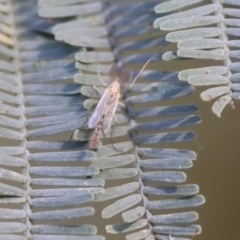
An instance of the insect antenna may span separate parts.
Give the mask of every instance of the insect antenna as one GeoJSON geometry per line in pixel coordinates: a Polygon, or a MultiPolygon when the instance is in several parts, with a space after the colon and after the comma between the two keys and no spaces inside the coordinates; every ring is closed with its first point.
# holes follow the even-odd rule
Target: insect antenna
{"type": "MultiPolygon", "coordinates": [[[[153,57],[156,53],[154,53],[148,60],[141,69],[137,75],[132,82],[130,86],[126,89],[124,90],[126,91],[130,89],[131,89],[131,88],[134,84],[143,71],[147,66],[153,57]]],[[[168,43],[166,44],[157,51],[157,52],[163,49],[171,43],[168,43]]]]}

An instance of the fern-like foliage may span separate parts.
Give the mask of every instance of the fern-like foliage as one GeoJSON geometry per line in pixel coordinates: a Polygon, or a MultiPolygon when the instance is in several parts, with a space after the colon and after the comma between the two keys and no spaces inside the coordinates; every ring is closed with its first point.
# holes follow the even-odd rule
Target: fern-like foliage
{"type": "Polygon", "coordinates": [[[166,35],[166,39],[171,42],[177,42],[178,46],[177,52],[171,52],[165,53],[164,58],[167,60],[179,58],[210,59],[218,60],[220,64],[203,68],[187,69],[178,73],[179,80],[185,81],[194,86],[215,86],[202,92],[201,95],[202,100],[207,101],[218,98],[212,106],[212,111],[219,117],[221,117],[221,113],[227,104],[231,103],[233,99],[238,100],[239,96],[240,66],[238,61],[239,57],[239,50],[234,50],[240,48],[240,41],[236,40],[240,35],[239,27],[240,25],[240,3],[236,0],[230,0],[214,1],[213,5],[205,1],[175,1],[173,0],[168,2],[159,4],[155,9],[157,13],[167,13],[168,15],[156,19],[154,23],[155,27],[165,31],[171,31],[166,35]],[[175,10],[187,6],[188,8],[178,13],[174,13],[175,10]]]}
{"type": "Polygon", "coordinates": [[[98,222],[104,219],[112,219],[121,212],[122,220],[106,225],[107,239],[111,239],[122,232],[127,240],[147,239],[170,239],[170,234],[176,239],[188,239],[201,232],[201,227],[192,223],[198,219],[198,214],[193,211],[184,211],[185,208],[195,207],[204,203],[204,196],[198,195],[199,189],[196,184],[184,184],[187,175],[178,169],[190,168],[196,158],[196,153],[187,148],[187,142],[196,139],[195,132],[185,129],[200,122],[201,118],[196,114],[197,106],[193,104],[176,104],[179,98],[185,96],[193,91],[194,87],[185,82],[178,82],[178,72],[167,72],[148,66],[152,70],[144,70],[130,91],[125,91],[122,100],[124,107],[120,106],[117,110],[117,121],[111,133],[101,136],[96,152],[89,150],[87,144],[91,131],[85,128],[90,111],[96,106],[101,92],[105,89],[102,78],[107,84],[114,80],[108,75],[112,62],[116,62],[119,68],[131,68],[133,76],[137,76],[142,66],[151,56],[151,62],[160,63],[163,53],[157,50],[166,43],[165,38],[159,31],[149,29],[149,22],[153,22],[158,16],[154,11],[157,1],[144,1],[129,3],[117,1],[53,0],[42,0],[38,2],[30,0],[14,1],[2,0],[0,5],[2,34],[0,35],[1,69],[0,107],[1,121],[0,137],[9,140],[0,148],[1,178],[0,188],[1,196],[0,204],[7,204],[0,210],[0,239],[13,240],[23,240],[27,239],[46,240],[54,239],[59,240],[101,240],[106,238],[97,234],[98,222]],[[99,215],[92,216],[100,201],[107,203],[99,215]],[[63,133],[78,130],[74,132],[74,141],[68,141],[63,133]],[[185,130],[176,130],[182,126],[185,130]],[[92,224],[97,217],[96,225],[92,224]],[[140,53],[140,49],[148,53],[140,53]],[[181,147],[175,147],[181,142],[181,147]]]}

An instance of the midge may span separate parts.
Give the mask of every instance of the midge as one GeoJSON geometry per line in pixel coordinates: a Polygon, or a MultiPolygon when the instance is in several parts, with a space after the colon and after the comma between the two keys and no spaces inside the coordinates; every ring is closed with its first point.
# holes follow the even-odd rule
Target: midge
{"type": "MultiPolygon", "coordinates": [[[[100,132],[102,131],[103,135],[108,131],[111,126],[113,118],[115,115],[116,110],[119,102],[121,88],[119,82],[130,78],[131,72],[129,71],[123,71],[123,72],[119,77],[115,77],[115,81],[113,82],[107,87],[102,96],[91,116],[88,122],[88,127],[91,128],[95,129],[89,143],[89,147],[90,149],[94,149],[98,140],[100,132]]],[[[127,90],[131,88],[149,62],[150,62],[151,58],[144,64],[144,65],[132,82],[130,86],[127,90]]],[[[107,85],[103,82],[105,86],[107,85]]]]}

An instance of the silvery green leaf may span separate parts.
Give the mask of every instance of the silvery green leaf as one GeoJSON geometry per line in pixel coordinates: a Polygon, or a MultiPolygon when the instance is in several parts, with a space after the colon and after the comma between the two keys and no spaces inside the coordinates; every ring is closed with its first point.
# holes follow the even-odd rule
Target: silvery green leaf
{"type": "Polygon", "coordinates": [[[0,69],[3,70],[8,71],[13,73],[17,71],[18,67],[13,61],[12,63],[10,62],[0,60],[0,69]]]}
{"type": "Polygon", "coordinates": [[[48,220],[46,221],[55,220],[65,220],[70,218],[73,219],[77,219],[82,217],[94,215],[95,212],[93,208],[91,207],[87,207],[83,208],[67,209],[44,211],[31,213],[33,214],[29,217],[33,220],[48,220]]]}
{"type": "MultiPolygon", "coordinates": [[[[79,36],[83,36],[85,35],[93,37],[103,37],[107,35],[106,29],[103,27],[81,27],[78,28],[66,29],[61,30],[63,31],[58,31],[55,35],[55,39],[58,40],[62,41],[64,40],[66,41],[69,36],[73,36],[72,37],[72,41],[76,41],[74,40],[73,39],[74,37],[80,39],[79,36]]],[[[79,45],[82,46],[84,45],[79,45]]],[[[74,43],[73,45],[75,45],[74,43]]],[[[86,45],[86,42],[85,43],[86,45]]],[[[91,44],[92,46],[92,43],[91,44]]],[[[88,46],[89,48],[89,45],[88,46]]]]}
{"type": "MultiPolygon", "coordinates": [[[[22,99],[20,99],[22,98],[18,96],[14,96],[7,93],[1,92],[0,91],[0,96],[1,102],[0,106],[2,107],[6,105],[3,104],[3,102],[5,102],[10,103],[15,105],[19,105],[20,104],[22,99]]],[[[12,107],[10,106],[6,106],[7,107],[12,107]]]]}
{"type": "Polygon", "coordinates": [[[180,88],[181,87],[188,87],[189,85],[183,82],[161,82],[159,83],[136,83],[132,86],[131,91],[138,92],[159,92],[160,89],[164,89],[168,87],[175,86],[180,88]]]}
{"type": "Polygon", "coordinates": [[[32,181],[33,184],[41,186],[62,186],[77,187],[81,187],[86,186],[84,187],[97,186],[104,186],[105,182],[104,180],[99,178],[87,179],[73,179],[55,178],[34,178],[32,181]]]}
{"type": "Polygon", "coordinates": [[[27,239],[23,236],[21,235],[17,235],[13,234],[15,235],[11,234],[0,234],[0,238],[4,239],[5,240],[25,240],[27,239]]]}
{"type": "MultiPolygon", "coordinates": [[[[75,46],[86,47],[103,48],[109,48],[110,46],[110,45],[107,39],[103,38],[97,38],[93,36],[94,37],[85,37],[81,35],[79,35],[77,36],[70,33],[68,33],[68,34],[64,36],[64,41],[69,44],[75,46]]],[[[87,63],[89,61],[90,61],[88,57],[87,63]]],[[[91,30],[94,31],[94,30],[95,29],[91,30]]]]}
{"type": "Polygon", "coordinates": [[[122,213],[122,217],[124,221],[125,222],[126,222],[130,223],[135,221],[140,218],[145,214],[146,208],[141,206],[139,206],[137,207],[122,213]]]}
{"type": "Polygon", "coordinates": [[[203,50],[187,49],[180,48],[177,52],[177,53],[179,57],[189,58],[206,59],[223,60],[225,60],[227,57],[225,51],[221,49],[216,49],[207,51],[203,50]]]}
{"type": "Polygon", "coordinates": [[[9,180],[22,183],[26,183],[27,182],[27,178],[23,175],[14,171],[9,170],[2,168],[0,168],[0,179],[5,180],[3,179],[8,180],[9,180]]]}
{"type": "Polygon", "coordinates": [[[201,75],[205,74],[207,75],[211,75],[215,74],[222,75],[226,74],[228,70],[226,67],[222,66],[215,66],[211,67],[197,68],[185,70],[179,72],[178,76],[179,80],[187,81],[190,76],[195,75],[201,75]]]}
{"type": "MultiPolygon", "coordinates": [[[[97,75],[93,74],[87,74],[79,73],[74,75],[74,81],[80,84],[95,86],[99,86],[103,87],[104,86],[103,83],[97,75]]],[[[101,76],[101,78],[107,86],[108,85],[112,82],[112,79],[108,76],[101,76]]]]}
{"type": "Polygon", "coordinates": [[[23,140],[25,136],[24,135],[23,133],[17,131],[11,130],[5,128],[1,128],[0,126],[0,136],[1,138],[10,139],[21,141],[23,140]]]}
{"type": "Polygon", "coordinates": [[[14,156],[17,155],[23,155],[24,153],[24,149],[23,147],[3,146],[5,147],[0,147],[0,151],[2,155],[10,155],[8,156],[12,155],[14,156]]]}
{"type": "Polygon", "coordinates": [[[109,225],[106,226],[106,232],[113,234],[128,232],[130,231],[137,230],[137,229],[145,227],[148,223],[148,221],[144,219],[140,219],[136,221],[135,222],[119,224],[109,225]]]}
{"type": "Polygon", "coordinates": [[[124,179],[131,178],[137,176],[138,172],[137,169],[133,168],[117,168],[115,169],[110,169],[101,171],[99,174],[94,176],[94,177],[101,178],[106,180],[117,179],[124,179]]]}
{"type": "Polygon", "coordinates": [[[165,142],[175,142],[184,141],[188,141],[192,140],[196,138],[196,134],[194,132],[190,131],[186,132],[171,132],[154,134],[144,135],[139,136],[135,137],[135,139],[136,143],[140,145],[147,144],[151,144],[165,142]]]}
{"type": "Polygon", "coordinates": [[[184,172],[170,171],[158,171],[154,172],[146,172],[142,173],[141,178],[144,180],[159,182],[167,182],[180,183],[186,181],[186,175],[184,172]]]}
{"type": "Polygon", "coordinates": [[[125,195],[129,194],[135,191],[139,188],[139,183],[137,182],[131,182],[120,186],[108,188],[105,188],[105,189],[104,193],[100,193],[95,195],[95,200],[98,201],[105,201],[111,199],[112,199],[125,195]]]}
{"type": "Polygon", "coordinates": [[[75,5],[65,6],[54,7],[44,8],[40,9],[39,14],[42,17],[56,18],[65,17],[69,17],[79,15],[85,15],[93,13],[102,9],[102,7],[100,3],[96,2],[97,3],[91,3],[75,5]]]}
{"type": "Polygon", "coordinates": [[[209,75],[193,75],[188,77],[188,83],[194,86],[203,86],[216,85],[220,85],[227,84],[229,83],[229,79],[230,78],[215,74],[211,75],[207,74],[209,75]]]}
{"type": "Polygon", "coordinates": [[[192,167],[192,160],[188,159],[180,158],[162,158],[158,159],[147,159],[143,160],[140,162],[140,166],[143,168],[152,169],[184,169],[192,167]]]}
{"type": "Polygon", "coordinates": [[[17,51],[13,49],[10,49],[3,45],[0,45],[0,53],[1,53],[7,56],[8,57],[12,57],[13,58],[17,57],[17,51]]]}
{"type": "Polygon", "coordinates": [[[104,158],[98,158],[92,161],[91,167],[92,166],[94,166],[104,170],[105,169],[120,167],[134,162],[135,160],[135,156],[132,154],[124,154],[126,155],[121,155],[112,157],[104,158]]]}
{"type": "Polygon", "coordinates": [[[187,236],[196,235],[200,234],[202,230],[200,226],[198,225],[191,225],[189,226],[157,226],[153,227],[153,231],[156,233],[165,234],[180,235],[187,236]]]}
{"type": "Polygon", "coordinates": [[[189,86],[181,87],[183,86],[164,85],[166,86],[165,89],[160,89],[159,92],[147,93],[145,93],[138,95],[133,96],[129,98],[129,102],[131,103],[135,103],[152,102],[161,100],[165,99],[174,98],[186,95],[190,93],[194,90],[193,87],[189,86]]]}
{"type": "Polygon", "coordinates": [[[88,176],[97,175],[99,172],[98,168],[94,167],[31,167],[30,172],[31,174],[35,174],[41,176],[68,177],[75,177],[79,176],[84,177],[88,176]]]}
{"type": "Polygon", "coordinates": [[[231,63],[229,67],[230,69],[231,70],[235,72],[240,72],[240,63],[238,62],[233,62],[235,63],[231,63]]]}
{"type": "MultiPolygon", "coordinates": [[[[144,27],[144,29],[141,24],[136,24],[138,25],[134,24],[136,25],[131,25],[127,28],[123,28],[117,29],[115,33],[115,37],[120,38],[135,36],[149,33],[149,31],[148,27],[144,27]]],[[[156,29],[151,29],[150,31],[154,32],[158,31],[156,29]]]]}
{"type": "Polygon", "coordinates": [[[229,51],[228,55],[229,53],[229,57],[236,58],[238,58],[239,60],[240,56],[240,50],[235,50],[233,51],[229,51]]]}
{"type": "Polygon", "coordinates": [[[20,76],[12,74],[1,72],[0,73],[0,78],[1,80],[9,83],[10,84],[15,84],[13,85],[18,84],[19,84],[20,76]]]}
{"type": "MultiPolygon", "coordinates": [[[[135,15],[128,14],[130,15],[125,15],[124,18],[120,15],[121,16],[117,16],[113,19],[112,20],[111,24],[114,26],[128,26],[129,22],[131,22],[131,24],[143,24],[147,22],[150,23],[151,21],[151,23],[156,19],[157,15],[155,12],[146,12],[146,11],[143,13],[138,15],[134,14],[135,15]]],[[[136,8],[136,5],[135,6],[136,8]]]]}
{"type": "Polygon", "coordinates": [[[49,115],[47,116],[56,115],[54,116],[66,113],[70,113],[76,111],[82,111],[84,110],[82,101],[78,103],[68,104],[63,104],[59,105],[55,104],[56,105],[35,106],[26,108],[25,111],[26,115],[32,116],[36,116],[49,115]]]}
{"type": "Polygon", "coordinates": [[[26,228],[25,224],[18,222],[1,222],[0,225],[0,232],[1,234],[12,233],[12,234],[15,233],[20,233],[26,230],[26,228]]]}
{"type": "Polygon", "coordinates": [[[226,34],[231,36],[235,36],[239,37],[240,35],[240,29],[238,28],[226,28],[225,31],[226,34]]]}
{"type": "Polygon", "coordinates": [[[26,121],[25,125],[31,127],[55,125],[69,122],[73,120],[77,120],[83,119],[87,120],[87,112],[82,111],[80,110],[81,111],[76,111],[64,114],[59,115],[49,116],[42,117],[32,118],[26,121]]]}
{"type": "Polygon", "coordinates": [[[212,27],[207,27],[209,28],[197,28],[186,30],[177,31],[168,33],[166,36],[166,40],[170,42],[177,42],[181,40],[190,39],[192,39],[207,38],[220,36],[223,33],[221,29],[212,27]]]}
{"type": "Polygon", "coordinates": [[[222,13],[223,11],[223,14],[228,16],[233,17],[239,18],[240,16],[240,10],[239,9],[227,8],[223,8],[222,13]]]}
{"type": "Polygon", "coordinates": [[[146,13],[146,8],[149,11],[153,12],[154,10],[154,8],[158,2],[159,1],[155,1],[145,2],[145,1],[137,4],[133,2],[129,3],[129,2],[124,3],[126,4],[116,5],[111,7],[111,13],[114,14],[133,14],[131,13],[137,14],[141,14],[146,13]]]}
{"type": "Polygon", "coordinates": [[[58,47],[50,49],[42,50],[29,51],[21,52],[21,58],[25,61],[40,61],[47,60],[47,61],[56,59],[60,58],[69,57],[73,57],[76,52],[80,49],[72,46],[67,46],[69,47],[58,47]]]}
{"type": "Polygon", "coordinates": [[[26,212],[23,210],[11,209],[5,208],[1,208],[0,211],[0,215],[1,219],[25,219],[26,217],[26,212]]]}
{"type": "Polygon", "coordinates": [[[162,60],[167,61],[173,60],[180,59],[180,57],[178,57],[177,52],[178,51],[169,51],[165,52],[162,56],[162,60]]]}
{"type": "Polygon", "coordinates": [[[44,106],[59,105],[60,108],[60,104],[63,105],[69,104],[68,105],[70,108],[71,104],[79,104],[83,102],[83,101],[87,99],[85,97],[81,95],[73,96],[60,96],[39,95],[35,96],[26,96],[25,98],[25,102],[28,104],[36,106],[44,106]]]}
{"type": "MultiPolygon", "coordinates": [[[[6,197],[7,196],[24,197],[26,196],[26,192],[23,190],[17,187],[12,186],[7,184],[1,183],[0,184],[0,194],[6,197]]],[[[5,200],[7,200],[6,198],[5,200]]],[[[3,199],[4,201],[4,198],[3,199]]]]}
{"type": "MultiPolygon", "coordinates": [[[[80,62],[76,62],[75,67],[81,70],[83,70],[91,72],[98,73],[102,74],[103,73],[105,74],[109,72],[111,67],[112,62],[111,62],[108,64],[101,64],[93,63],[85,64],[80,62]]],[[[110,56],[111,58],[113,57],[111,56],[110,56]]]]}
{"type": "Polygon", "coordinates": [[[57,238],[59,240],[67,240],[65,239],[70,240],[105,240],[105,237],[101,236],[78,236],[80,235],[76,236],[62,235],[55,235],[57,234],[51,235],[45,235],[47,234],[42,235],[34,234],[36,235],[32,235],[36,238],[34,239],[41,240],[53,240],[57,238]]]}
{"type": "Polygon", "coordinates": [[[229,87],[225,86],[222,86],[218,87],[210,88],[204,91],[200,94],[202,100],[205,101],[210,101],[215,98],[225,94],[229,93],[230,91],[229,87]]]}
{"type": "Polygon", "coordinates": [[[76,60],[85,63],[93,63],[106,62],[110,62],[114,61],[114,56],[112,52],[80,52],[75,55],[76,60]]]}
{"type": "MultiPolygon", "coordinates": [[[[25,72],[30,73],[49,72],[57,73],[57,69],[61,69],[63,73],[63,69],[69,71],[73,71],[76,70],[74,66],[75,66],[75,61],[71,60],[55,60],[53,61],[49,61],[29,62],[23,62],[21,63],[21,67],[25,72]]],[[[33,50],[36,48],[44,47],[42,48],[46,49],[51,49],[57,43],[54,41],[50,41],[46,44],[45,40],[44,42],[35,41],[33,42],[26,42],[25,46],[26,46],[31,49],[28,50],[33,50]]],[[[34,78],[30,80],[34,81],[34,78]]],[[[66,71],[65,70],[65,73],[66,75],[66,71]]],[[[44,79],[41,80],[44,81],[44,79]]],[[[23,43],[25,42],[20,42],[23,43]]]]}
{"type": "Polygon", "coordinates": [[[167,20],[163,22],[160,26],[160,29],[164,31],[172,31],[190,28],[197,27],[201,27],[209,25],[217,24],[221,21],[219,17],[215,16],[204,16],[202,17],[190,17],[177,19],[167,20]]]}
{"type": "Polygon", "coordinates": [[[199,192],[199,188],[198,185],[188,184],[189,185],[185,184],[186,185],[167,186],[163,187],[159,186],[146,186],[143,191],[147,196],[148,194],[152,195],[171,196],[171,195],[176,196],[190,196],[198,193],[199,192]]]}
{"type": "Polygon", "coordinates": [[[146,239],[145,237],[145,240],[155,240],[155,237],[153,235],[149,235],[146,239]]]}
{"type": "Polygon", "coordinates": [[[24,90],[26,93],[33,94],[45,94],[49,95],[53,94],[60,95],[66,95],[77,94],[80,92],[81,86],[78,84],[38,84],[26,84],[24,88],[24,90]]]}
{"type": "Polygon", "coordinates": [[[178,48],[198,49],[208,49],[219,48],[223,48],[224,46],[224,44],[221,40],[217,39],[190,39],[186,40],[182,40],[178,42],[178,48]]]}
{"type": "Polygon", "coordinates": [[[199,217],[197,213],[192,211],[190,212],[185,212],[169,214],[155,215],[150,217],[149,220],[151,223],[156,224],[163,224],[180,223],[189,222],[193,222],[199,219],[199,217]]]}
{"type": "MultiPolygon", "coordinates": [[[[201,118],[199,116],[195,115],[189,115],[187,116],[175,118],[168,118],[164,120],[152,121],[154,122],[150,121],[145,123],[141,123],[135,126],[135,130],[136,129],[140,131],[156,130],[161,129],[168,129],[177,128],[177,127],[193,125],[200,122],[201,120],[201,118]]],[[[154,116],[156,116],[155,114],[154,116]]]]}
{"type": "Polygon", "coordinates": [[[140,48],[145,48],[157,46],[163,46],[167,43],[164,36],[163,38],[160,37],[154,37],[151,39],[141,40],[137,41],[127,42],[123,44],[119,47],[119,50],[132,50],[136,49],[136,50],[140,48]]]}
{"type": "Polygon", "coordinates": [[[11,195],[12,196],[2,198],[0,199],[0,203],[3,204],[25,204],[27,201],[26,197],[14,197],[11,195]]]}
{"type": "Polygon", "coordinates": [[[163,234],[155,234],[154,237],[155,235],[155,239],[164,240],[193,240],[190,238],[180,237],[172,236],[171,234],[167,235],[163,234]]]}
{"type": "Polygon", "coordinates": [[[27,166],[26,165],[26,160],[20,157],[17,157],[9,156],[1,154],[0,157],[0,165],[5,166],[3,165],[8,166],[23,167],[27,166]]]}
{"type": "Polygon", "coordinates": [[[6,117],[2,115],[1,116],[0,121],[0,125],[5,127],[9,127],[19,129],[23,128],[24,124],[23,120],[20,119],[18,120],[8,117],[6,117]]]}
{"type": "Polygon", "coordinates": [[[54,197],[40,198],[32,199],[30,202],[31,206],[34,207],[63,207],[79,205],[84,203],[89,202],[94,200],[94,196],[91,194],[87,194],[83,195],[76,195],[60,197],[54,197]]]}
{"type": "MultiPolygon", "coordinates": [[[[189,114],[194,112],[197,111],[197,106],[193,104],[185,104],[187,105],[164,106],[160,107],[146,108],[135,110],[132,112],[133,117],[138,117],[140,118],[154,116],[167,116],[185,114],[189,114]]],[[[159,122],[162,123],[160,122],[164,123],[164,120],[163,120],[159,122]]]]}
{"type": "Polygon", "coordinates": [[[177,10],[180,8],[188,6],[202,1],[203,0],[188,0],[190,1],[180,0],[176,1],[172,0],[172,1],[165,2],[157,5],[155,8],[155,12],[158,13],[164,13],[172,11],[177,10]]]}
{"type": "Polygon", "coordinates": [[[196,8],[192,8],[188,10],[175,13],[164,16],[156,19],[153,23],[153,27],[155,28],[159,28],[161,24],[162,23],[167,20],[172,19],[178,19],[188,17],[192,17],[203,16],[217,11],[218,7],[218,5],[216,4],[207,4],[209,5],[199,6],[196,8]]]}
{"type": "MultiPolygon", "coordinates": [[[[224,20],[224,24],[229,25],[227,26],[239,27],[240,25],[240,20],[238,19],[233,19],[229,18],[231,19],[226,19],[224,20]]],[[[232,46],[229,44],[229,42],[239,41],[237,40],[231,40],[229,41],[228,41],[228,45],[232,46]]]]}
{"type": "Polygon", "coordinates": [[[240,73],[234,73],[236,74],[232,74],[230,77],[230,81],[233,82],[240,82],[240,73]]]}
{"type": "Polygon", "coordinates": [[[97,232],[97,230],[95,226],[91,225],[70,225],[72,226],[64,225],[34,225],[32,226],[31,227],[31,232],[35,234],[55,234],[57,231],[57,233],[62,235],[66,234],[71,236],[72,235],[95,235],[97,232]]]}
{"type": "Polygon", "coordinates": [[[163,158],[169,158],[169,157],[173,158],[177,157],[178,158],[188,158],[192,160],[196,160],[196,156],[197,156],[196,152],[190,150],[184,149],[179,149],[161,148],[137,148],[137,152],[140,156],[153,157],[158,158],[160,155],[162,159],[163,158]]]}
{"type": "MultiPolygon", "coordinates": [[[[27,148],[30,149],[38,149],[57,150],[61,151],[66,150],[85,150],[83,149],[82,148],[82,143],[77,141],[29,141],[27,144],[27,148]]],[[[44,155],[44,159],[48,157],[52,159],[52,156],[54,156],[54,152],[53,155],[49,152],[46,154],[47,153],[40,153],[40,155],[30,154],[29,157],[30,160],[34,160],[34,158],[32,158],[32,156],[35,156],[35,159],[37,159],[39,159],[35,161],[40,161],[40,159],[36,157],[37,155],[38,157],[42,154],[44,155]]],[[[78,151],[77,153],[71,152],[73,153],[66,153],[65,158],[66,156],[68,157],[72,156],[71,160],[75,159],[72,157],[75,156],[75,157],[81,155],[78,151]]],[[[81,157],[86,156],[90,153],[90,151],[87,151],[82,153],[86,155],[82,155],[81,157]]],[[[61,157],[63,152],[61,152],[61,154],[56,153],[55,157],[56,156],[61,157]]],[[[93,157],[94,155],[94,153],[92,152],[91,153],[93,157]]]]}
{"type": "Polygon", "coordinates": [[[9,83],[5,81],[0,80],[0,89],[1,89],[14,94],[15,93],[19,93],[21,92],[21,88],[17,85],[14,85],[9,83]]]}
{"type": "Polygon", "coordinates": [[[74,29],[88,26],[89,27],[103,24],[105,20],[104,16],[101,14],[97,15],[93,15],[95,16],[92,18],[91,17],[87,18],[78,18],[71,21],[69,21],[61,23],[55,25],[52,30],[54,34],[57,34],[57,32],[65,31],[67,29],[74,29]]]}
{"type": "Polygon", "coordinates": [[[134,239],[135,240],[139,240],[143,239],[147,237],[151,234],[151,231],[148,229],[144,229],[146,230],[143,230],[136,232],[126,235],[126,240],[130,240],[134,239]]]}
{"type": "Polygon", "coordinates": [[[87,188],[62,188],[44,189],[37,189],[33,190],[30,192],[30,196],[33,198],[52,197],[58,197],[69,196],[89,194],[95,194],[99,193],[104,192],[104,189],[100,187],[89,187],[87,188]]]}
{"type": "Polygon", "coordinates": [[[26,83],[41,83],[57,81],[62,80],[62,81],[70,79],[72,79],[77,71],[76,69],[69,69],[67,72],[65,68],[64,70],[59,70],[55,72],[54,70],[47,72],[39,71],[41,72],[28,73],[23,75],[23,81],[26,83]]]}
{"type": "Polygon", "coordinates": [[[227,105],[228,104],[232,101],[232,99],[230,95],[225,95],[221,97],[213,104],[212,109],[213,113],[218,117],[220,118],[221,116],[221,114],[223,110],[227,105]]]}
{"type": "Polygon", "coordinates": [[[158,210],[169,209],[181,208],[197,206],[201,205],[205,202],[205,198],[201,195],[195,195],[197,196],[188,197],[184,197],[175,199],[171,199],[154,201],[150,201],[148,202],[147,207],[149,209],[154,209],[158,210]]]}
{"type": "Polygon", "coordinates": [[[219,2],[223,3],[235,6],[240,6],[240,2],[239,4],[238,0],[222,0],[219,2]]]}
{"type": "Polygon", "coordinates": [[[59,124],[57,125],[44,127],[28,131],[27,137],[34,138],[32,137],[46,136],[60,133],[65,132],[72,131],[80,127],[85,123],[86,119],[80,119],[66,123],[59,124]]]}
{"type": "Polygon", "coordinates": [[[117,201],[107,207],[102,210],[102,217],[105,218],[110,218],[127,209],[135,205],[141,201],[142,199],[141,195],[139,194],[135,194],[128,196],[117,201]]]}

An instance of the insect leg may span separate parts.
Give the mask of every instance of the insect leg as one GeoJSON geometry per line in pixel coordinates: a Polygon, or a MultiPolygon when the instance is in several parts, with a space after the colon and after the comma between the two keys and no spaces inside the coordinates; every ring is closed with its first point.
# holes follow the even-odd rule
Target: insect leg
{"type": "Polygon", "coordinates": [[[107,87],[108,87],[104,80],[103,79],[100,73],[98,71],[97,74],[100,80],[106,88],[107,87]]]}
{"type": "MultiPolygon", "coordinates": [[[[88,121],[89,117],[87,115],[86,119],[78,129],[82,128],[80,127],[82,126],[88,121]]],[[[70,137],[69,142],[73,139],[74,133],[75,132],[74,130],[70,137]]]]}
{"type": "Polygon", "coordinates": [[[102,92],[95,86],[92,87],[102,96],[102,92]]]}
{"type": "MultiPolygon", "coordinates": [[[[114,131],[113,126],[110,133],[111,143],[111,144],[114,149],[115,150],[119,152],[120,152],[124,151],[122,149],[118,149],[114,146],[113,139],[112,134],[113,136],[113,129],[114,131]]],[[[114,115],[116,119],[116,121],[117,123],[117,119],[116,115],[114,115]]]]}

